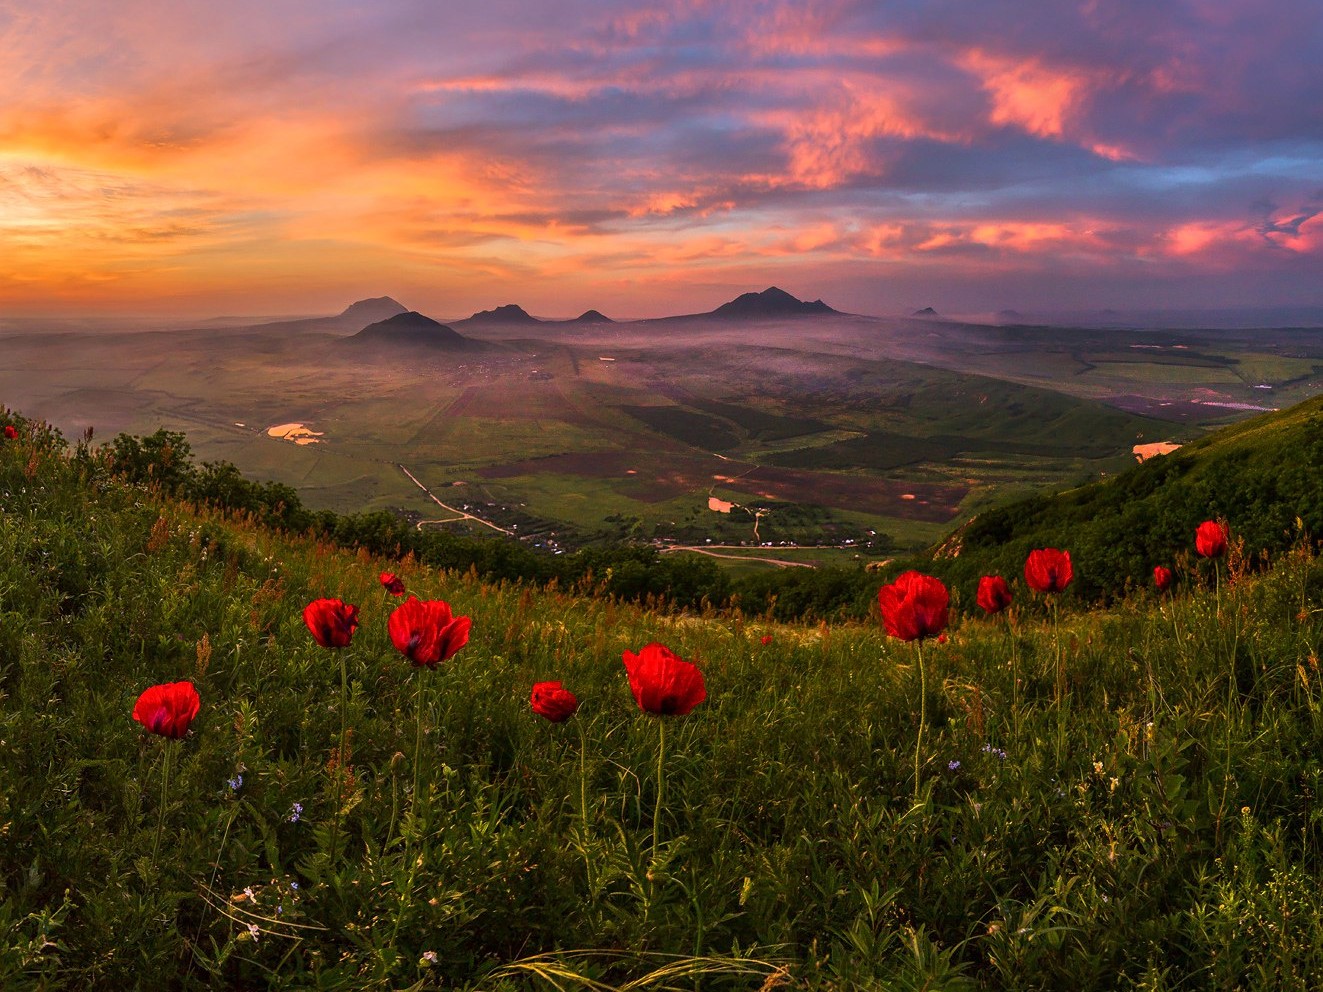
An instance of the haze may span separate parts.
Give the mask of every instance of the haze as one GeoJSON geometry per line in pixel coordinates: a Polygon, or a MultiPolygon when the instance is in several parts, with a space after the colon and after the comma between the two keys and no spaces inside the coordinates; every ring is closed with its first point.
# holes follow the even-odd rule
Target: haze
{"type": "Polygon", "coordinates": [[[705,310],[747,289],[771,284],[858,314],[1086,307],[1319,306],[1323,219],[1323,8],[1313,0],[1062,3],[1050,0],[895,5],[846,0],[469,2],[150,2],[0,3],[0,315],[329,313],[348,300],[387,292],[430,314],[459,315],[515,299],[536,315],[569,317],[591,307],[626,318],[705,310]]]}

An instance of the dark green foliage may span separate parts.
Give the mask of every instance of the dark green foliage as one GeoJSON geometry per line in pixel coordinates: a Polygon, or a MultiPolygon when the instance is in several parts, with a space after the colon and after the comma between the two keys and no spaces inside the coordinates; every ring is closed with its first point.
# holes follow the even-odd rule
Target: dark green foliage
{"type": "Polygon", "coordinates": [[[973,586],[981,574],[1020,575],[1027,552],[1036,546],[1069,549],[1075,564],[1074,595],[1088,602],[1119,597],[1129,587],[1148,585],[1155,565],[1173,566],[1179,561],[1193,558],[1194,529],[1205,519],[1225,520],[1251,564],[1267,564],[1306,535],[1323,535],[1323,399],[1315,399],[1280,413],[1269,414],[1215,433],[1166,456],[1153,458],[1111,479],[1052,495],[1039,496],[980,514],[957,535],[960,557],[933,566],[963,586],[973,586]]]}

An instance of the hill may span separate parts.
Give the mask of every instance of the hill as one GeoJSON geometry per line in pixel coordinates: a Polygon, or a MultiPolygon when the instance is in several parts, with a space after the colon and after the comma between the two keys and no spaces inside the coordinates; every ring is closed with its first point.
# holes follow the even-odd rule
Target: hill
{"type": "Polygon", "coordinates": [[[338,322],[347,327],[361,328],[369,324],[382,321],[407,312],[407,308],[389,296],[384,296],[355,301],[335,318],[338,322]]]}
{"type": "Polygon", "coordinates": [[[778,318],[817,315],[830,315],[840,313],[819,300],[809,302],[802,301],[775,286],[760,292],[751,292],[743,294],[711,311],[708,316],[727,319],[778,318]]]}
{"type": "Polygon", "coordinates": [[[369,325],[345,340],[345,344],[359,346],[372,345],[418,347],[447,350],[462,349],[476,347],[477,343],[461,335],[450,327],[414,311],[406,311],[369,325]]]}
{"type": "Polygon", "coordinates": [[[1171,566],[1190,546],[1193,525],[1205,519],[1224,519],[1252,562],[1274,559],[1304,535],[1323,536],[1323,396],[1284,410],[1265,414],[1211,433],[1169,454],[1155,457],[1112,478],[1055,494],[1041,495],[980,514],[944,546],[947,554],[958,552],[958,557],[941,568],[968,583],[984,573],[1015,574],[1029,548],[1050,546],[1070,549],[1076,560],[1078,594],[1088,600],[1117,597],[1128,586],[1150,583],[1154,565],[1171,566]]]}
{"type": "Polygon", "coordinates": [[[520,306],[513,304],[507,304],[492,309],[477,312],[464,320],[456,323],[466,323],[500,325],[539,324],[543,322],[529,314],[520,306]]]}
{"type": "Polygon", "coordinates": [[[165,496],[179,450],[163,444],[142,481],[125,481],[133,452],[67,446],[47,428],[0,410],[0,439],[0,782],[1,986],[7,989],[140,987],[199,988],[638,989],[652,987],[957,990],[1172,988],[1164,976],[1202,976],[1197,988],[1309,989],[1323,968],[1316,647],[1323,636],[1323,565],[1302,548],[1269,573],[1213,588],[1195,583],[1171,599],[1139,595],[1120,608],[1049,619],[1031,602],[1008,622],[953,607],[947,641],[901,642],[870,622],[782,626],[738,613],[669,614],[590,594],[596,585],[536,587],[356,551],[296,527],[269,531],[251,516],[165,496]],[[188,681],[200,707],[170,721],[136,710],[145,689],[188,681]],[[451,613],[472,623],[433,670],[408,660],[451,613]],[[532,687],[554,679],[577,698],[560,724],[535,711],[532,687]],[[649,694],[650,672],[680,674],[691,689],[685,715],[649,694]],[[405,609],[378,578],[386,570],[435,607],[405,609]],[[356,610],[334,633],[314,622],[331,597],[356,610]],[[696,665],[698,675],[644,646],[653,641],[696,665]],[[422,609],[435,619],[422,638],[407,614],[422,609]]]}

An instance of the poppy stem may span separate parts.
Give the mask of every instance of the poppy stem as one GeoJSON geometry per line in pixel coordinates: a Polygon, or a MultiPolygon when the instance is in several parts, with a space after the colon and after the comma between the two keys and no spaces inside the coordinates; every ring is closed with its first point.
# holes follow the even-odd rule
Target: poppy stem
{"type": "Polygon", "coordinates": [[[920,714],[914,761],[914,801],[917,806],[920,797],[921,783],[921,759],[923,740],[926,723],[926,678],[923,655],[923,638],[921,637],[916,641],[917,658],[920,680],[920,714]]]}
{"type": "Polygon", "coordinates": [[[345,657],[345,649],[341,649],[336,652],[339,656],[341,680],[340,728],[335,780],[332,784],[334,791],[335,814],[330,849],[330,856],[333,862],[337,855],[344,806],[343,783],[345,779],[345,761],[348,694],[347,685],[347,663],[345,657]]]}
{"type": "Polygon", "coordinates": [[[171,760],[172,750],[169,740],[165,740],[165,745],[163,761],[162,790],[160,806],[158,814],[158,822],[153,851],[153,861],[156,861],[162,839],[171,767],[171,760]]]}
{"type": "Polygon", "coordinates": [[[579,759],[580,817],[581,848],[585,862],[586,880],[590,898],[595,892],[592,859],[588,849],[588,821],[586,791],[586,734],[582,719],[576,721],[580,747],[579,759]]]}
{"type": "Polygon", "coordinates": [[[416,700],[416,728],[414,762],[413,801],[415,817],[419,812],[419,801],[421,754],[423,731],[424,691],[424,680],[420,677],[418,681],[418,686],[416,700]]]}
{"type": "Polygon", "coordinates": [[[659,721],[659,741],[657,771],[657,791],[652,830],[652,855],[655,860],[657,854],[659,833],[658,832],[663,807],[664,781],[665,732],[666,721],[663,717],[659,721]]]}

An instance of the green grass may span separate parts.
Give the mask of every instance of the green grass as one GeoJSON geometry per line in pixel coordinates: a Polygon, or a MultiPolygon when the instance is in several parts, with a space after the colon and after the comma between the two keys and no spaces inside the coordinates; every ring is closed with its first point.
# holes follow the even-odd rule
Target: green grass
{"type": "Polygon", "coordinates": [[[1020,587],[1011,619],[982,620],[968,584],[956,588],[947,644],[889,641],[877,622],[797,627],[733,613],[678,615],[629,607],[569,590],[496,585],[277,534],[109,481],[91,452],[69,461],[48,435],[23,423],[23,437],[0,447],[0,987],[33,988],[611,989],[629,987],[701,989],[1312,989],[1323,983],[1323,768],[1316,755],[1323,724],[1323,563],[1299,548],[1264,575],[1189,569],[1175,598],[1136,594],[1106,612],[1054,614],[1020,587]],[[385,636],[392,601],[376,582],[383,567],[474,620],[471,642],[436,672],[412,669],[385,636]],[[702,668],[709,698],[688,717],[660,720],[636,710],[619,658],[654,639],[702,668]],[[137,694],[154,683],[194,680],[204,705],[184,741],[153,738],[128,718],[137,694]],[[361,627],[342,654],[317,647],[299,618],[306,602],[328,595],[361,605],[361,627]],[[548,725],[527,708],[533,681],[559,678],[582,702],[568,724],[548,725]],[[342,723],[351,731],[343,764],[336,761],[342,723]]]}

